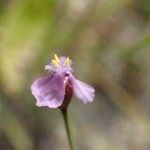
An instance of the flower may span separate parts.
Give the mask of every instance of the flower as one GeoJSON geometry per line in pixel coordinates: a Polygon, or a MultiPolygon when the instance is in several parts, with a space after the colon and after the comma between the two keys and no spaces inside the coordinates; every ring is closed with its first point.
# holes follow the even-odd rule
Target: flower
{"type": "Polygon", "coordinates": [[[92,102],[94,98],[95,94],[95,89],[90,86],[89,85],[78,80],[72,75],[73,70],[71,66],[73,62],[68,58],[70,57],[65,57],[63,56],[59,57],[55,54],[50,64],[45,66],[45,70],[49,71],[49,76],[42,77],[36,80],[32,83],[31,88],[32,93],[36,99],[36,105],[40,107],[42,106],[46,106],[50,108],[56,108],[67,107],[70,102],[72,95],[74,94],[77,98],[81,100],[85,103],[92,102]]]}

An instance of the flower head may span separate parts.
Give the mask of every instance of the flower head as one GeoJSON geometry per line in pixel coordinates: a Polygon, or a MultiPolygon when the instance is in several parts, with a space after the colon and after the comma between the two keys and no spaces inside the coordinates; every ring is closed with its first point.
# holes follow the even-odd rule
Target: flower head
{"type": "Polygon", "coordinates": [[[32,93],[36,99],[36,105],[40,107],[42,106],[46,106],[50,108],[63,108],[67,107],[70,102],[71,99],[73,94],[76,94],[74,95],[85,103],[92,102],[94,98],[95,94],[95,92],[94,88],[93,88],[87,84],[80,81],[75,78],[72,73],[73,71],[72,66],[71,68],[72,62],[69,58],[70,57],[58,57],[55,53],[54,58],[50,63],[50,64],[45,66],[45,70],[46,70],[51,73],[47,76],[40,78],[36,80],[32,83],[31,88],[32,93]]]}

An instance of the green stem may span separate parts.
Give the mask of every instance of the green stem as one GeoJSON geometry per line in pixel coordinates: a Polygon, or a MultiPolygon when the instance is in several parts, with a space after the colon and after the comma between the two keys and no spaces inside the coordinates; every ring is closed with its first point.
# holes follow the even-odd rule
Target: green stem
{"type": "Polygon", "coordinates": [[[61,110],[64,121],[65,126],[68,140],[68,145],[69,143],[70,150],[74,150],[73,145],[72,138],[71,140],[71,135],[69,127],[68,116],[67,109],[63,109],[65,110],[61,110]]]}

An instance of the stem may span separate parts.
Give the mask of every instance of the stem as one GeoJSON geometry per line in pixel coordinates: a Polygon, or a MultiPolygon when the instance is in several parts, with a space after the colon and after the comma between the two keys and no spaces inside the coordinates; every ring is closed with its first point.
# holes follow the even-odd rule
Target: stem
{"type": "Polygon", "coordinates": [[[72,138],[71,140],[71,135],[69,127],[68,116],[67,109],[62,109],[64,110],[61,110],[64,121],[65,126],[68,140],[68,145],[69,143],[70,150],[74,150],[73,145],[72,138]]]}

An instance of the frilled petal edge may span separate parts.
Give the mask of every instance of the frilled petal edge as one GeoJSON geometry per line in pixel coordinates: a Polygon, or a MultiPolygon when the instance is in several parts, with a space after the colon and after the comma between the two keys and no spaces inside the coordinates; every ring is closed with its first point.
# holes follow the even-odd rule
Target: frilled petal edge
{"type": "Polygon", "coordinates": [[[36,99],[37,100],[36,105],[40,107],[42,106],[46,106],[50,108],[58,108],[63,103],[65,92],[65,86],[62,77],[58,75],[50,75],[52,76],[44,77],[40,78],[36,80],[32,83],[31,88],[32,93],[36,99]]]}
{"type": "Polygon", "coordinates": [[[75,96],[81,100],[85,103],[92,102],[93,101],[95,96],[95,92],[94,88],[89,85],[74,78],[72,78],[73,87],[75,96]]]}

